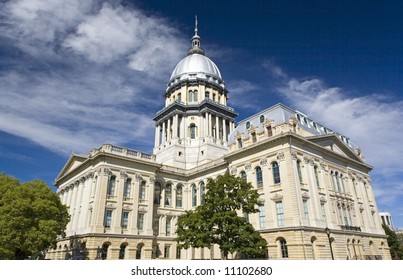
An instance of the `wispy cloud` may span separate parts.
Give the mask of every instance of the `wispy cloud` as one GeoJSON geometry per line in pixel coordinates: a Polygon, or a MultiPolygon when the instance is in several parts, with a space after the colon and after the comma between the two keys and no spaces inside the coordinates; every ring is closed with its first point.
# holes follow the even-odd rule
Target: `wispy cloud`
{"type": "Polygon", "coordinates": [[[184,53],[185,44],[179,33],[165,19],[146,15],[140,10],[121,6],[119,1],[39,0],[5,2],[0,4],[0,30],[1,34],[0,47],[10,52],[5,55],[0,71],[0,130],[26,138],[58,153],[84,152],[103,143],[124,144],[150,146],[149,142],[153,137],[153,125],[151,117],[163,103],[161,89],[165,86],[167,77],[175,64],[184,53]]]}
{"type": "Polygon", "coordinates": [[[258,86],[255,84],[245,80],[239,80],[235,81],[229,82],[230,86],[229,90],[230,92],[229,104],[239,109],[255,110],[260,110],[259,104],[256,104],[253,99],[250,98],[254,91],[258,90],[258,86]]]}
{"type": "Polygon", "coordinates": [[[265,69],[269,71],[274,78],[279,78],[283,79],[287,78],[287,75],[280,66],[275,63],[274,59],[264,59],[262,65],[265,69]]]}

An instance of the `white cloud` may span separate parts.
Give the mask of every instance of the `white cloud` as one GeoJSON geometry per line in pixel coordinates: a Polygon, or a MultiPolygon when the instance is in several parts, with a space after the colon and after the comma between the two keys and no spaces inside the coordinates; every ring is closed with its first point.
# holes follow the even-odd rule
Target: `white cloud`
{"type": "Polygon", "coordinates": [[[0,4],[0,31],[4,39],[0,43],[4,50],[13,50],[7,57],[8,66],[0,69],[0,130],[26,138],[57,153],[84,152],[106,142],[119,145],[142,146],[151,148],[154,130],[151,117],[163,104],[161,89],[165,87],[168,78],[167,74],[173,69],[180,56],[185,55],[183,41],[179,33],[164,19],[147,15],[134,8],[123,8],[118,1],[40,0],[4,2],[0,4]],[[19,55],[15,54],[14,50],[19,50],[19,55]]]}
{"type": "Polygon", "coordinates": [[[140,71],[155,71],[160,69],[162,64],[174,65],[184,53],[182,49],[177,47],[181,40],[177,36],[177,32],[167,24],[164,20],[146,16],[139,11],[126,9],[121,6],[115,6],[105,3],[99,11],[99,12],[86,18],[78,25],[75,33],[66,38],[64,45],[96,62],[107,63],[128,55],[129,60],[128,64],[132,69],[140,71]]]}

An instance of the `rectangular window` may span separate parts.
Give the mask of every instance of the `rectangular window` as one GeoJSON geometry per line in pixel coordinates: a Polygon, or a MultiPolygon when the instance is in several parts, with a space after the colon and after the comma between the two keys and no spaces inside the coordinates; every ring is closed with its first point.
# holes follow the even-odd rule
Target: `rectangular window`
{"type": "Polygon", "coordinates": [[[282,201],[278,201],[277,203],[276,201],[276,208],[277,218],[278,226],[284,226],[284,218],[283,205],[282,201]]]}
{"type": "Polygon", "coordinates": [[[166,236],[170,236],[171,234],[171,219],[170,217],[166,217],[166,236]]]}
{"type": "Polygon", "coordinates": [[[259,221],[260,229],[264,229],[266,226],[265,221],[266,223],[265,212],[265,207],[264,205],[260,205],[259,208],[259,221]]]}
{"type": "Polygon", "coordinates": [[[158,216],[154,218],[153,223],[153,233],[156,237],[159,233],[159,218],[158,216]]]}
{"type": "Polygon", "coordinates": [[[267,128],[267,133],[268,137],[269,137],[273,136],[272,127],[270,126],[265,127],[267,128]]]}
{"type": "Polygon", "coordinates": [[[127,211],[123,211],[122,213],[122,217],[121,226],[122,228],[127,229],[128,225],[129,216],[129,212],[127,211]]]}
{"type": "Polygon", "coordinates": [[[321,211],[322,217],[324,221],[327,221],[326,213],[325,208],[325,204],[323,203],[321,203],[321,211]]]}
{"type": "Polygon", "coordinates": [[[105,213],[104,226],[105,228],[109,228],[111,227],[112,215],[112,210],[106,210],[105,213]]]}
{"type": "Polygon", "coordinates": [[[139,213],[138,215],[138,219],[137,224],[138,222],[138,228],[139,230],[143,230],[144,228],[144,215],[143,213],[139,213]]]}
{"type": "Polygon", "coordinates": [[[164,258],[169,258],[170,246],[169,245],[165,245],[164,250],[164,258]]]}
{"type": "Polygon", "coordinates": [[[240,138],[237,139],[238,147],[238,148],[242,148],[242,139],[240,138]]]}
{"type": "Polygon", "coordinates": [[[255,143],[257,141],[256,134],[254,131],[252,134],[251,132],[252,142],[253,143],[255,143]]]}
{"type": "Polygon", "coordinates": [[[181,251],[180,247],[177,246],[176,251],[176,259],[181,259],[181,251]]]}
{"type": "Polygon", "coordinates": [[[307,200],[303,200],[303,207],[305,220],[306,219],[307,219],[309,223],[309,215],[308,208],[308,204],[307,200]]]}

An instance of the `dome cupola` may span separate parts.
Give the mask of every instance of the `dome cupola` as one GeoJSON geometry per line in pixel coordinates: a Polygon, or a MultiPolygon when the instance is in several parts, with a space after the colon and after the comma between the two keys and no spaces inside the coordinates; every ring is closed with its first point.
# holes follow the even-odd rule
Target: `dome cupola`
{"type": "Polygon", "coordinates": [[[170,80],[167,86],[166,92],[168,92],[174,87],[184,81],[188,81],[203,80],[209,83],[214,84],[224,89],[225,89],[224,81],[222,79],[221,74],[218,68],[214,62],[209,58],[205,54],[204,50],[201,46],[201,39],[198,33],[198,29],[197,18],[196,16],[195,25],[195,33],[191,40],[192,45],[188,52],[188,55],[179,62],[174,69],[171,75],[170,80]]]}

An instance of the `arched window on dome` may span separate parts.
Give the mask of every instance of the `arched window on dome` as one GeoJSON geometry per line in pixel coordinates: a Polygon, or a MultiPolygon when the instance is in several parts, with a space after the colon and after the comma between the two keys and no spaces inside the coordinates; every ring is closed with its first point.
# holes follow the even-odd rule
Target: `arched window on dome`
{"type": "Polygon", "coordinates": [[[210,95],[209,91],[206,91],[205,93],[205,97],[206,99],[210,99],[210,95]]]}
{"type": "Polygon", "coordinates": [[[197,135],[197,128],[195,124],[193,122],[191,125],[190,123],[189,130],[189,135],[191,139],[196,139],[197,135]]]}
{"type": "Polygon", "coordinates": [[[188,93],[188,101],[189,103],[193,102],[193,91],[190,90],[188,93]]]}
{"type": "Polygon", "coordinates": [[[193,92],[193,102],[197,102],[198,100],[198,91],[196,90],[194,91],[193,92]]]}

